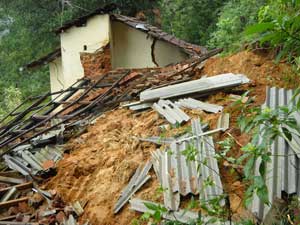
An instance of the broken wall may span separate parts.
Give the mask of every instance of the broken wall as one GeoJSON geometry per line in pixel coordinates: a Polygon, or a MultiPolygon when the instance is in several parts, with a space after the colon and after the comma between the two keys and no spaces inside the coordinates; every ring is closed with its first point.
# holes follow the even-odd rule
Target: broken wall
{"type": "Polygon", "coordinates": [[[160,66],[164,66],[173,63],[179,62],[189,57],[183,52],[180,48],[164,41],[158,40],[154,41],[154,39],[146,33],[142,31],[133,28],[123,23],[115,21],[111,21],[111,44],[112,66],[114,68],[140,68],[160,66]]]}
{"type": "Polygon", "coordinates": [[[80,57],[80,53],[85,52],[92,53],[109,43],[109,15],[98,15],[89,19],[84,26],[76,27],[74,26],[61,33],[61,38],[62,58],[64,83],[65,89],[71,85],[84,76],[84,69],[81,63],[80,57]]]}
{"type": "Polygon", "coordinates": [[[93,53],[81,53],[81,63],[83,67],[85,77],[93,77],[98,76],[102,74],[104,74],[112,70],[110,53],[110,49],[109,45],[105,46],[105,47],[100,49],[93,53]]]}
{"type": "MultiPolygon", "coordinates": [[[[59,57],[49,63],[50,75],[50,80],[51,92],[54,92],[59,91],[66,88],[64,84],[66,82],[64,81],[62,63],[62,59],[63,58],[59,57]]],[[[52,99],[53,99],[58,95],[52,95],[52,99]]]]}

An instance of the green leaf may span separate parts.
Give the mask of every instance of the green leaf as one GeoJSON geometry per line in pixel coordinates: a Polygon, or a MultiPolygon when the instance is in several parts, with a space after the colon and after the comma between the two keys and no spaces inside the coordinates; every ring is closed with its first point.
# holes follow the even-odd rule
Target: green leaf
{"type": "Polygon", "coordinates": [[[244,171],[246,178],[249,178],[253,171],[254,166],[255,162],[255,158],[253,157],[252,157],[247,161],[246,165],[245,163],[244,171]]]}
{"type": "Polygon", "coordinates": [[[259,169],[259,173],[260,171],[261,176],[264,176],[266,171],[266,165],[265,161],[262,161],[260,164],[259,169]]]}
{"type": "Polygon", "coordinates": [[[158,209],[158,206],[152,203],[144,202],[144,205],[149,209],[155,211],[158,209]]]}
{"type": "Polygon", "coordinates": [[[282,127],[282,130],[285,137],[290,141],[292,140],[292,135],[288,129],[284,127],[282,127]]]}
{"type": "Polygon", "coordinates": [[[264,23],[260,23],[247,27],[245,32],[247,36],[252,34],[265,32],[274,28],[275,26],[275,24],[271,22],[266,22],[264,23]]]}
{"type": "Polygon", "coordinates": [[[263,188],[261,187],[265,186],[265,182],[262,176],[255,176],[254,179],[254,186],[257,188],[263,188]]]}
{"type": "Polygon", "coordinates": [[[257,196],[264,202],[262,203],[269,204],[268,190],[265,184],[264,186],[258,189],[257,190],[257,196]]]}
{"type": "Polygon", "coordinates": [[[161,212],[159,211],[155,211],[154,215],[153,213],[153,217],[156,221],[160,221],[161,219],[161,212]]]}

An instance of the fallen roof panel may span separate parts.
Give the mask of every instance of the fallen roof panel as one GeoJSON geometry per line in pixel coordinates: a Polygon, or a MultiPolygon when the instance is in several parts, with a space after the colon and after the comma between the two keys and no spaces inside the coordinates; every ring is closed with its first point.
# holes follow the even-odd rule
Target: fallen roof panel
{"type": "MultiPolygon", "coordinates": [[[[299,171],[300,167],[300,163],[299,156],[291,144],[281,137],[278,137],[271,146],[271,162],[267,163],[266,170],[267,174],[265,179],[268,190],[268,196],[271,203],[277,198],[282,198],[282,191],[288,194],[298,194],[300,197],[300,175],[299,171]]],[[[274,87],[268,88],[266,89],[267,94],[266,101],[262,108],[270,107],[272,110],[281,106],[286,106],[291,100],[293,96],[294,91],[281,88],[281,89],[274,87]]],[[[263,203],[255,193],[254,197],[253,202],[251,206],[251,210],[259,219],[263,220],[269,211],[271,207],[263,203]]],[[[259,169],[261,161],[260,159],[255,162],[255,172],[256,176],[260,176],[259,169]]],[[[293,104],[295,102],[290,102],[293,104]]]]}
{"type": "Polygon", "coordinates": [[[158,103],[154,103],[153,105],[153,109],[163,116],[172,124],[180,124],[189,120],[190,118],[187,114],[177,107],[175,104],[168,100],[159,100],[158,103]]]}
{"type": "Polygon", "coordinates": [[[175,104],[181,107],[183,107],[191,109],[199,109],[208,112],[217,113],[222,111],[224,107],[217,105],[204,102],[191,98],[185,98],[183,99],[178,100],[175,104]]]}
{"type": "Polygon", "coordinates": [[[150,175],[147,175],[152,166],[152,164],[149,160],[144,166],[143,169],[140,165],[137,169],[135,173],[129,182],[129,183],[123,190],[117,202],[114,207],[114,213],[117,213],[127,202],[131,197],[142,185],[148,181],[151,177],[150,175]]]}
{"type": "Polygon", "coordinates": [[[229,74],[223,74],[191,81],[186,82],[178,84],[168,86],[156,89],[143,91],[140,95],[140,101],[154,101],[158,99],[164,99],[196,93],[208,93],[217,90],[236,86],[250,82],[250,81],[245,75],[228,73],[229,74]]]}

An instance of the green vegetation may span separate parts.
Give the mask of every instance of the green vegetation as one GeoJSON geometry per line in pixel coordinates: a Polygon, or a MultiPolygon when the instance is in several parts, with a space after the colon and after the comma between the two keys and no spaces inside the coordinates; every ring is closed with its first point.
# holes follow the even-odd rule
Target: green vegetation
{"type": "Polygon", "coordinates": [[[252,40],[243,34],[244,30],[246,26],[252,25],[258,21],[258,12],[260,8],[265,4],[266,0],[233,0],[228,2],[222,9],[218,20],[216,25],[216,29],[210,34],[210,38],[207,44],[212,48],[216,46],[221,47],[230,52],[238,50],[242,47],[242,45],[252,40]]]}
{"type": "Polygon", "coordinates": [[[162,24],[163,28],[168,32],[173,34],[178,37],[187,41],[202,45],[206,45],[206,44],[209,39],[209,34],[215,30],[216,23],[218,19],[218,14],[221,8],[226,1],[220,0],[213,0],[215,1],[207,0],[160,0],[160,7],[162,15],[162,24]]]}
{"type": "Polygon", "coordinates": [[[271,3],[260,8],[258,15],[259,22],[252,26],[248,27],[246,33],[249,34],[258,34],[258,39],[261,44],[267,44],[273,48],[277,48],[279,52],[277,58],[280,59],[283,57],[288,57],[289,61],[297,63],[299,67],[300,45],[300,1],[295,0],[291,1],[285,0],[277,0],[269,2],[271,3]]]}

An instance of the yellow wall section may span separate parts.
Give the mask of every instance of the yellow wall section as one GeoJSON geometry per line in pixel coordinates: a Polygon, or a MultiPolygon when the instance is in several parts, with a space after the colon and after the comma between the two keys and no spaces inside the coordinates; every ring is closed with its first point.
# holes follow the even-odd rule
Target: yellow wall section
{"type": "Polygon", "coordinates": [[[61,41],[62,57],[63,73],[65,88],[69,87],[79,79],[84,76],[84,71],[80,59],[80,52],[94,52],[98,49],[106,45],[109,41],[109,15],[98,15],[93,17],[88,20],[86,26],[78,27],[74,26],[61,33],[61,41]],[[87,46],[87,50],[85,51],[83,46],[87,46]]]}
{"type": "Polygon", "coordinates": [[[176,63],[184,60],[188,58],[187,54],[183,52],[180,48],[169,43],[164,41],[156,41],[155,45],[154,50],[155,59],[159,66],[165,66],[171,63],[176,63]]]}
{"type": "MultiPolygon", "coordinates": [[[[156,67],[152,60],[151,51],[151,46],[153,42],[153,38],[149,36],[144,32],[133,28],[123,23],[115,21],[111,21],[111,42],[112,64],[113,68],[137,68],[156,67]]],[[[163,66],[181,61],[187,58],[187,56],[180,48],[169,43],[164,41],[157,40],[155,44],[154,52],[156,61],[159,66],[163,66]]]]}

